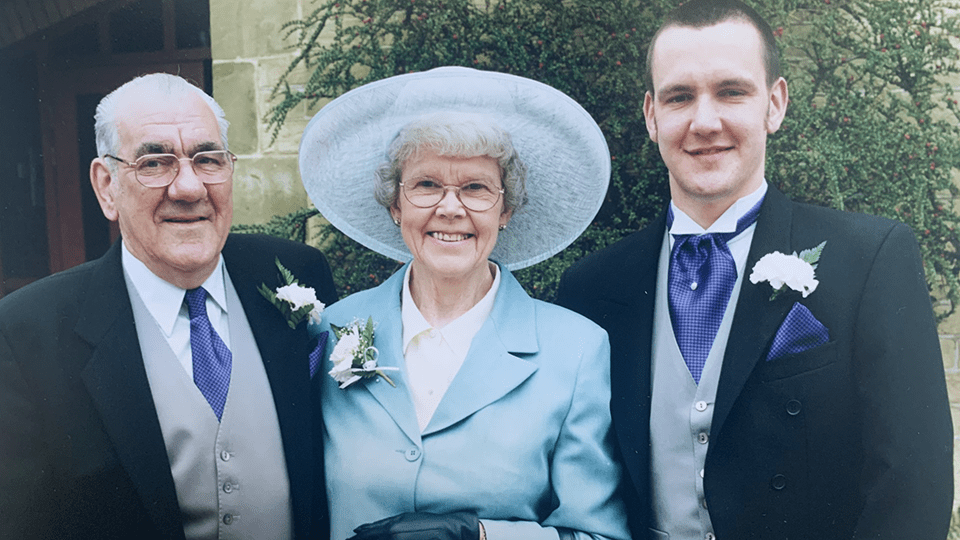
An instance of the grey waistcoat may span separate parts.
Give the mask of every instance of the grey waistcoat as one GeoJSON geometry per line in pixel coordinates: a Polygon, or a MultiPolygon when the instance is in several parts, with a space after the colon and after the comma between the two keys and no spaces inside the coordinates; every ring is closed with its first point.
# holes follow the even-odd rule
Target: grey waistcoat
{"type": "Polygon", "coordinates": [[[224,272],[232,363],[230,388],[220,423],[199,390],[178,361],[158,325],[128,279],[127,283],[144,363],[173,475],[186,538],[192,540],[242,539],[247,540],[286,540],[292,538],[292,515],[289,485],[278,420],[268,379],[248,322],[229,276],[224,272]]]}
{"type": "Polygon", "coordinates": [[[713,529],[704,494],[703,476],[717,388],[725,350],[743,277],[740,272],[706,362],[699,386],[695,383],[680,352],[672,326],[669,310],[668,285],[670,250],[669,241],[665,238],[659,260],[651,363],[652,397],[650,423],[651,451],[651,481],[653,528],[653,538],[677,540],[703,540],[712,537],[713,529]]]}

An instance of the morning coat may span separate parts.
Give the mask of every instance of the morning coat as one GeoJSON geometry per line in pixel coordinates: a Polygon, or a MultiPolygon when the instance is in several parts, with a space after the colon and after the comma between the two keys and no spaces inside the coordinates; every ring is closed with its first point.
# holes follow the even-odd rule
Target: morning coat
{"type": "MultiPolygon", "coordinates": [[[[746,271],[723,360],[704,471],[705,498],[716,535],[721,540],[768,540],[933,539],[946,537],[953,497],[952,426],[937,333],[917,243],[909,227],[894,221],[792,202],[771,184],[763,202],[747,260],[746,271]],[[749,273],[761,256],[776,251],[790,255],[825,242],[816,271],[819,287],[806,298],[791,290],[772,300],[769,283],[750,284],[749,273]],[[830,331],[828,344],[766,362],[772,339],[793,305],[799,301],[830,331]]],[[[667,224],[662,214],[649,227],[572,265],[561,282],[557,303],[589,317],[607,330],[611,340],[612,416],[621,454],[627,471],[625,493],[635,540],[648,538],[650,494],[649,447],[651,343],[658,260],[667,224]]]]}
{"type": "MultiPolygon", "coordinates": [[[[141,353],[121,263],[121,246],[118,240],[103,257],[34,283],[0,299],[0,537],[24,539],[184,539],[174,482],[141,353]]],[[[329,268],[321,252],[301,244],[258,235],[230,234],[222,251],[229,275],[238,294],[257,343],[274,398],[290,482],[294,538],[327,538],[328,527],[319,435],[318,396],[310,380],[308,355],[316,344],[301,324],[296,331],[256,289],[262,282],[273,288],[281,284],[274,260],[276,256],[304,283],[315,288],[319,299],[327,303],[337,300],[329,268]]]]}

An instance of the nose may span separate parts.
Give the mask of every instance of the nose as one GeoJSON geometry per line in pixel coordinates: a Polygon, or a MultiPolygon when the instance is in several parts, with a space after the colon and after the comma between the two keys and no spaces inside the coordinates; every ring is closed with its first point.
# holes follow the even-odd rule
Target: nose
{"type": "Polygon", "coordinates": [[[702,98],[697,101],[691,125],[691,130],[700,133],[709,133],[716,132],[721,130],[721,118],[719,109],[717,104],[714,100],[707,98],[702,98]]]}
{"type": "Polygon", "coordinates": [[[207,193],[206,186],[202,180],[194,171],[191,163],[181,161],[180,166],[172,183],[167,188],[169,199],[189,202],[193,202],[201,200],[206,197],[207,193]]]}
{"type": "Polygon", "coordinates": [[[443,197],[437,205],[437,209],[438,215],[451,218],[465,215],[465,209],[458,197],[457,191],[455,188],[447,187],[445,189],[443,197]]]}

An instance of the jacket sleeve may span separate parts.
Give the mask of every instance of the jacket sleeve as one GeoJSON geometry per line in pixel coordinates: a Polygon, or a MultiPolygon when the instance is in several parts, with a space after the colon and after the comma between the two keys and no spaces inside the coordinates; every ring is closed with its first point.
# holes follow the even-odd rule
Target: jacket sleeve
{"type": "Polygon", "coordinates": [[[860,476],[863,505],[856,526],[854,539],[945,538],[949,524],[953,494],[952,446],[953,434],[938,337],[917,243],[909,227],[895,226],[881,245],[866,281],[857,315],[853,351],[859,384],[862,424],[862,442],[865,458],[860,476]]]}
{"type": "Polygon", "coordinates": [[[609,407],[610,397],[610,347],[606,332],[596,330],[597,340],[585,339],[579,342],[581,356],[569,409],[558,437],[550,468],[551,479],[558,506],[544,521],[544,525],[572,529],[578,539],[630,538],[626,526],[626,512],[618,493],[621,471],[620,466],[613,456],[613,440],[609,407]]]}
{"type": "Polygon", "coordinates": [[[51,484],[50,467],[44,465],[43,456],[48,454],[44,451],[41,430],[41,412],[32,399],[29,387],[14,356],[6,336],[0,328],[0,528],[1,536],[13,538],[49,538],[53,536],[51,516],[55,515],[52,507],[52,494],[55,490],[51,484]]]}

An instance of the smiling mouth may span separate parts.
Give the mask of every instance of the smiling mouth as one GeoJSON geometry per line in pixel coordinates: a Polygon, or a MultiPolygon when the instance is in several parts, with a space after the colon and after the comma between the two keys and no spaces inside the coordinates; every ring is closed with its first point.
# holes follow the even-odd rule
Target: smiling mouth
{"type": "Polygon", "coordinates": [[[428,235],[438,240],[445,242],[457,242],[469,239],[474,236],[471,234],[449,234],[433,231],[435,232],[429,232],[428,235]]]}
{"type": "Polygon", "coordinates": [[[706,156],[713,155],[733,149],[730,147],[719,147],[717,148],[710,148],[695,150],[688,151],[689,154],[696,156],[706,156]]]}
{"type": "Polygon", "coordinates": [[[208,218],[200,216],[202,217],[177,217],[169,218],[165,219],[166,222],[175,223],[182,223],[186,224],[195,223],[208,220],[206,219],[208,218]]]}

